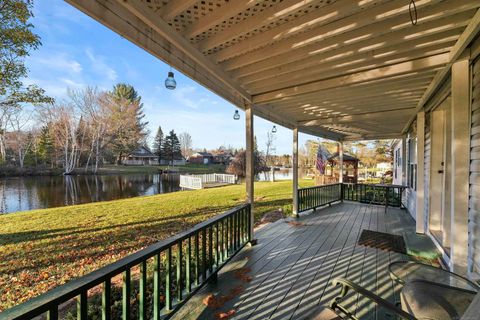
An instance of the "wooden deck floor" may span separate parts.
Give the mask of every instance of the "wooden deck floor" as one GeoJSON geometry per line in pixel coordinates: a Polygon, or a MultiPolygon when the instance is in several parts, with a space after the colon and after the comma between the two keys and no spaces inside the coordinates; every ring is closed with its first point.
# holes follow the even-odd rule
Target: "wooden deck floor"
{"type": "MultiPolygon", "coordinates": [[[[405,255],[359,246],[357,241],[362,229],[367,229],[398,234],[414,231],[414,222],[405,210],[390,208],[385,215],[384,207],[345,202],[298,218],[298,224],[279,221],[260,230],[255,235],[259,243],[253,247],[246,248],[219,273],[218,283],[206,286],[186,304],[175,318],[182,319],[217,319],[220,312],[236,312],[228,319],[303,319],[315,306],[328,304],[338,293],[340,289],[332,287],[331,282],[335,277],[345,277],[376,293],[380,296],[392,302],[398,299],[398,289],[388,275],[387,266],[391,261],[406,259],[405,255]],[[212,294],[216,297],[230,297],[221,307],[214,309],[206,307],[202,302],[207,296],[212,294]]],[[[352,293],[348,301],[350,310],[362,319],[393,319],[393,317],[352,293]]]]}

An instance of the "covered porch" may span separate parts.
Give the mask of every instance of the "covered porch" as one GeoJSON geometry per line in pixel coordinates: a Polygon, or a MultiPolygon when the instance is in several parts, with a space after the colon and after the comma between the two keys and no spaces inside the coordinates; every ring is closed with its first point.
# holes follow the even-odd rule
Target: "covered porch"
{"type": "MultiPolygon", "coordinates": [[[[452,230],[456,230],[451,242],[452,252],[449,268],[478,278],[480,267],[477,242],[480,201],[473,191],[479,190],[478,174],[470,178],[470,161],[464,155],[479,156],[480,151],[469,149],[478,146],[477,114],[472,112],[472,90],[473,70],[480,70],[480,63],[473,67],[473,62],[480,53],[480,3],[470,0],[418,0],[414,9],[405,1],[346,1],[262,0],[208,1],[186,0],[155,1],[125,0],[66,0],[72,5],[203,85],[244,111],[246,146],[246,203],[179,235],[158,243],[93,273],[70,282],[5,313],[6,319],[27,319],[46,313],[50,319],[58,319],[61,304],[76,298],[78,319],[87,319],[93,287],[103,295],[100,304],[103,319],[111,319],[112,305],[122,305],[122,319],[130,319],[135,308],[140,319],[165,319],[181,315],[195,319],[215,318],[217,312],[236,311],[229,317],[237,319],[301,319],[315,306],[328,304],[338,291],[330,283],[334,277],[347,277],[391,302],[398,301],[398,289],[389,277],[385,266],[391,261],[405,259],[403,255],[357,245],[359,234],[364,229],[397,233],[428,233],[430,165],[426,109],[433,108],[450,93],[454,110],[451,114],[451,186],[452,230]],[[343,173],[343,141],[398,138],[403,140],[402,183],[408,184],[407,197],[409,211],[368,204],[341,203],[301,217],[291,223],[281,221],[254,233],[255,190],[254,185],[254,116],[261,117],[292,130],[293,162],[292,214],[296,216],[303,210],[344,200],[342,173],[339,178],[339,188],[305,197],[298,188],[298,134],[304,133],[337,141],[339,145],[339,167],[343,173]],[[199,290],[204,294],[233,295],[219,308],[206,308],[199,290]],[[121,298],[114,301],[111,295],[115,284],[121,289],[121,298]],[[407,137],[415,158],[405,156],[407,137]],[[141,297],[133,309],[132,296],[141,297]]],[[[383,311],[354,294],[349,305],[360,318],[392,319],[383,311]]]]}
{"type": "MultiPolygon", "coordinates": [[[[190,300],[173,319],[218,319],[218,314],[236,310],[230,319],[306,319],[310,312],[319,306],[328,306],[341,289],[332,285],[332,279],[339,277],[346,278],[360,285],[393,303],[399,300],[399,287],[389,276],[387,267],[390,262],[409,259],[406,255],[363,246],[357,243],[363,229],[400,234],[415,233],[415,223],[405,210],[390,207],[386,213],[382,206],[345,202],[327,207],[316,212],[308,211],[293,223],[286,220],[281,220],[258,230],[255,235],[259,243],[255,246],[245,248],[219,273],[217,283],[208,285],[190,300]],[[226,297],[231,298],[220,305],[211,304],[207,306],[204,302],[212,295],[216,300],[226,297]]],[[[348,307],[359,319],[394,319],[393,314],[376,306],[367,299],[356,294],[350,294],[348,307]]]]}

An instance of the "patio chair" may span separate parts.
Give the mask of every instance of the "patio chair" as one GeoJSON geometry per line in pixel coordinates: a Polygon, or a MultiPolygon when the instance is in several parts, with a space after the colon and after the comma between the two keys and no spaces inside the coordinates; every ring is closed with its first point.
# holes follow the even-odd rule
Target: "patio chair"
{"type": "MultiPolygon", "coordinates": [[[[330,305],[331,309],[339,312],[344,319],[360,320],[353,313],[341,304],[344,297],[352,290],[367,298],[395,315],[397,319],[418,320],[422,319],[431,320],[460,320],[476,297],[480,295],[472,291],[420,279],[407,282],[401,290],[401,305],[398,306],[380,297],[360,286],[346,279],[338,278],[333,280],[333,285],[342,287],[340,295],[335,298],[330,305]]],[[[473,320],[467,318],[464,320],[473,320]]]]}

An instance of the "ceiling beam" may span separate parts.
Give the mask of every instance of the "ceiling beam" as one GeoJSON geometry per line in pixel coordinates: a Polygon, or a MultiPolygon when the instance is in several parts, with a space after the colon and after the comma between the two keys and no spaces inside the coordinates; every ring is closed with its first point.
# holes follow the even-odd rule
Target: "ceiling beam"
{"type": "Polygon", "coordinates": [[[370,101],[376,99],[385,99],[402,97],[409,96],[421,96],[428,85],[428,83],[424,82],[426,83],[418,87],[416,86],[413,88],[405,88],[393,90],[389,93],[381,92],[368,92],[364,94],[355,95],[357,94],[349,94],[345,96],[328,96],[321,94],[317,97],[296,101],[289,102],[285,103],[275,103],[275,108],[280,110],[287,107],[299,107],[306,106],[308,103],[310,106],[323,104],[325,106],[334,103],[338,103],[361,102],[366,100],[370,101]]]}
{"type": "Polygon", "coordinates": [[[161,14],[162,18],[166,21],[169,21],[195,4],[199,0],[181,0],[183,1],[176,0],[172,0],[174,1],[169,1],[161,10],[161,14]]]}
{"type": "MultiPolygon", "coordinates": [[[[452,49],[449,54],[447,65],[441,70],[437,73],[431,83],[418,103],[416,110],[417,112],[422,109],[427,102],[440,86],[447,77],[450,71],[452,65],[470,43],[480,31],[480,9],[478,9],[476,13],[470,21],[464,31],[461,35],[452,49]]],[[[405,133],[409,130],[408,129],[416,117],[414,114],[405,126],[401,132],[405,133]]]]}
{"type": "Polygon", "coordinates": [[[337,67],[336,63],[327,63],[317,68],[313,67],[300,70],[285,74],[281,73],[274,77],[268,79],[264,79],[247,85],[242,82],[243,87],[254,94],[261,92],[271,91],[275,89],[307,82],[320,80],[367,70],[414,60],[430,56],[448,52],[449,46],[445,44],[440,44],[427,49],[427,51],[423,48],[419,50],[414,50],[408,53],[402,53],[384,57],[369,59],[359,62],[337,67]]]}
{"type": "Polygon", "coordinates": [[[350,136],[345,137],[344,141],[349,141],[368,140],[379,140],[392,139],[401,138],[403,134],[401,132],[397,133],[385,133],[375,134],[361,135],[359,138],[355,137],[348,137],[350,136]]]}
{"type": "Polygon", "coordinates": [[[407,77],[398,78],[393,81],[390,79],[382,81],[371,81],[364,83],[350,85],[346,91],[344,87],[336,87],[332,89],[320,90],[305,94],[285,97],[275,101],[275,105],[281,107],[285,105],[291,105],[303,103],[320,103],[323,96],[330,99],[332,95],[336,95],[339,97],[345,97],[346,99],[354,97],[361,100],[364,95],[373,94],[384,95],[388,92],[402,88],[416,90],[417,86],[426,89],[434,76],[434,72],[430,71],[428,72],[416,73],[407,77]]]}
{"type": "Polygon", "coordinates": [[[174,46],[180,50],[191,59],[207,70],[220,81],[248,101],[251,102],[251,96],[235,82],[222,70],[216,65],[209,60],[194,47],[191,43],[181,36],[169,25],[143,3],[137,0],[117,0],[117,2],[123,6],[148,25],[156,32],[168,41],[174,46]]]}
{"type": "Polygon", "coordinates": [[[320,91],[317,91],[299,96],[294,96],[286,97],[281,100],[276,102],[276,105],[295,103],[307,102],[311,100],[317,100],[325,97],[329,99],[333,97],[338,98],[347,97],[353,97],[360,98],[364,96],[369,96],[370,94],[377,95],[384,95],[397,90],[410,89],[415,91],[417,87],[428,86],[434,77],[434,71],[427,71],[419,74],[411,75],[407,77],[403,76],[398,78],[390,79],[380,82],[374,82],[370,83],[368,82],[350,86],[348,91],[341,87],[328,89],[320,91]]]}
{"type": "Polygon", "coordinates": [[[329,113],[336,112],[350,114],[348,113],[359,111],[366,112],[378,109],[379,110],[384,109],[388,110],[393,108],[397,105],[404,106],[408,103],[410,105],[412,104],[416,105],[423,92],[418,91],[409,96],[388,96],[359,99],[359,102],[353,101],[338,101],[331,103],[312,102],[299,104],[285,105],[277,106],[276,103],[274,109],[279,112],[292,113],[308,113],[312,112],[317,113],[329,113]]]}
{"type": "Polygon", "coordinates": [[[409,111],[413,111],[416,107],[407,107],[405,108],[399,108],[392,110],[384,110],[380,111],[359,113],[355,114],[351,114],[343,116],[336,116],[324,117],[316,119],[304,120],[299,120],[298,122],[304,125],[310,126],[313,125],[331,124],[342,123],[346,123],[354,121],[363,120],[377,119],[385,116],[392,117],[396,117],[400,115],[405,115],[405,113],[409,111]]]}
{"type": "MultiPolygon", "coordinates": [[[[262,0],[236,0],[234,1],[226,2],[220,7],[196,21],[186,28],[183,32],[184,37],[188,38],[192,38],[196,36],[225,21],[241,12],[258,4],[262,2],[262,0]]],[[[170,0],[173,1],[181,1],[179,0],[170,0]]]]}
{"type": "Polygon", "coordinates": [[[447,51],[455,43],[462,32],[465,25],[452,29],[409,40],[402,39],[403,35],[388,39],[378,39],[383,45],[372,50],[361,50],[369,45],[360,43],[353,46],[346,46],[335,50],[313,55],[306,55],[303,58],[293,62],[287,62],[279,66],[274,65],[266,69],[254,70],[249,67],[239,69],[229,73],[233,79],[238,78],[241,82],[246,84],[263,79],[270,78],[275,74],[286,74],[305,69],[314,70],[318,70],[319,68],[344,67],[366,63],[371,60],[376,59],[383,59],[404,57],[407,58],[410,52],[430,51],[432,47],[436,49],[443,45],[447,51]]]}
{"type": "Polygon", "coordinates": [[[264,93],[253,96],[253,104],[259,104],[278,100],[285,97],[299,95],[335,87],[352,85],[374,80],[380,80],[399,75],[423,71],[439,66],[444,65],[448,59],[448,53],[438,55],[410,61],[388,66],[334,78],[325,80],[317,81],[264,93]]]}

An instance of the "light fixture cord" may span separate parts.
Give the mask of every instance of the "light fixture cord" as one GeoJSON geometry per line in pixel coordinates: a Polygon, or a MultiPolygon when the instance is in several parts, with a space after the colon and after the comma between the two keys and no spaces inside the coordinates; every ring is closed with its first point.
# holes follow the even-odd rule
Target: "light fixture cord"
{"type": "Polygon", "coordinates": [[[416,25],[418,20],[417,9],[416,5],[414,0],[411,0],[409,4],[409,10],[410,18],[412,25],[416,25]]]}

